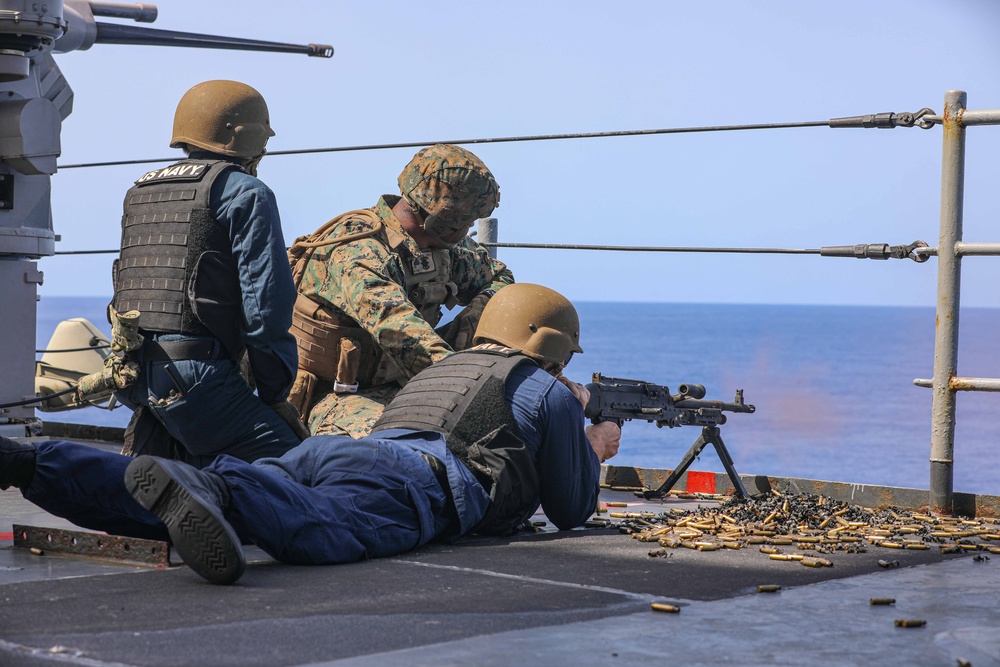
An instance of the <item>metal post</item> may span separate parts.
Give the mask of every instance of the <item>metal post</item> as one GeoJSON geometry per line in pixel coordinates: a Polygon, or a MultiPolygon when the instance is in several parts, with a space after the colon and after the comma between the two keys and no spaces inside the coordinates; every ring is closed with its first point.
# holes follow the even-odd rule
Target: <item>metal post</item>
{"type": "MultiPolygon", "coordinates": [[[[498,240],[498,219],[493,217],[483,218],[478,220],[478,228],[477,235],[480,243],[496,243],[498,240]]],[[[496,260],[497,256],[497,248],[491,247],[487,249],[490,257],[496,260]]]]}
{"type": "Polygon", "coordinates": [[[950,379],[957,374],[961,260],[955,245],[962,240],[965,151],[965,130],[962,121],[967,99],[965,91],[948,91],[945,96],[943,139],[940,233],[938,248],[938,273],[931,437],[930,468],[930,511],[948,515],[953,514],[953,462],[956,396],[950,385],[950,379]]]}

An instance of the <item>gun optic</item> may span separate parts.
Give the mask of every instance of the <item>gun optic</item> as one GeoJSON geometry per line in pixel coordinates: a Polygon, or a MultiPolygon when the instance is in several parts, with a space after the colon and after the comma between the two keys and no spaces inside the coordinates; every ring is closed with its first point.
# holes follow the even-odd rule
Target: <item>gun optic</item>
{"type": "Polygon", "coordinates": [[[706,390],[704,386],[700,384],[680,384],[678,387],[678,392],[682,398],[703,399],[706,394],[706,390]]]}

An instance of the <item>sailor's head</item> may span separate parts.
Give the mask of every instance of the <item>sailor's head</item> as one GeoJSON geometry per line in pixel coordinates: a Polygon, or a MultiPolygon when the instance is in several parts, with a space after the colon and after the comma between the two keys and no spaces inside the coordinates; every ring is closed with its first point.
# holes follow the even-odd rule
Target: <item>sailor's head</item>
{"type": "Polygon", "coordinates": [[[539,362],[546,370],[557,372],[567,365],[574,354],[584,352],[580,346],[580,324],[576,309],[566,297],[548,287],[527,283],[516,283],[504,287],[491,297],[484,309],[475,334],[474,344],[495,343],[520,350],[527,356],[539,362]]]}
{"type": "Polygon", "coordinates": [[[181,99],[176,109],[170,146],[174,148],[183,148],[189,152],[200,149],[216,154],[251,161],[258,160],[264,153],[267,140],[275,134],[270,125],[268,109],[264,98],[257,90],[246,84],[227,80],[213,80],[199,83],[187,91],[181,99]]]}

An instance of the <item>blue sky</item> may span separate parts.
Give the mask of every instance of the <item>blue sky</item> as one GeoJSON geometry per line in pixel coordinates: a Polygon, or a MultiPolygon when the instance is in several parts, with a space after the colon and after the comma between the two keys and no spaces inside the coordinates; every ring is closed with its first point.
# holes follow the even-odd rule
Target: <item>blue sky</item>
{"type": "MultiPolygon", "coordinates": [[[[268,100],[275,129],[271,150],[502,136],[801,121],[930,107],[941,112],[945,90],[966,89],[971,109],[1000,109],[1000,3],[913,1],[903,4],[780,2],[420,2],[295,2],[166,0],[158,3],[160,17],[149,27],[304,43],[331,43],[337,51],[332,61],[295,55],[104,45],[55,57],[75,93],[74,112],[63,124],[61,164],[167,156],[173,109],[186,88],[208,78],[238,79],[257,87],[268,100]]],[[[491,167],[501,186],[500,233],[501,241],[666,246],[814,247],[863,243],[937,242],[940,193],[941,129],[797,129],[483,145],[471,148],[491,167]]],[[[518,280],[548,284],[575,300],[900,305],[934,305],[937,260],[923,264],[814,257],[501,250],[518,280]]],[[[287,241],[311,231],[337,213],[374,204],[380,194],[394,192],[397,175],[416,149],[264,158],[259,174],[276,191],[287,241]]],[[[53,216],[59,251],[117,247],[122,195],[145,166],[61,170],[53,179],[53,216]]],[[[1000,127],[969,128],[964,240],[996,242],[1000,200],[996,188],[1000,127]]],[[[45,295],[107,295],[110,291],[110,256],[41,259],[45,295]]],[[[963,305],[996,307],[1000,262],[990,258],[964,259],[963,305]]]]}

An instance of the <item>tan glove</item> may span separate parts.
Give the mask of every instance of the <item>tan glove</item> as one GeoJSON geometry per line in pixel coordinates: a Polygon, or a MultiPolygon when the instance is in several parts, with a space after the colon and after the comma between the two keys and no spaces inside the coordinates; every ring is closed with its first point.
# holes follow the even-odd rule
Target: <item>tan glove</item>
{"type": "Polygon", "coordinates": [[[310,433],[301,419],[298,410],[291,402],[286,400],[268,406],[289,425],[298,437],[302,440],[310,437],[310,433]]]}
{"type": "Polygon", "coordinates": [[[456,351],[472,348],[475,332],[484,308],[491,295],[481,293],[474,298],[444,329],[440,336],[456,351]]]}

